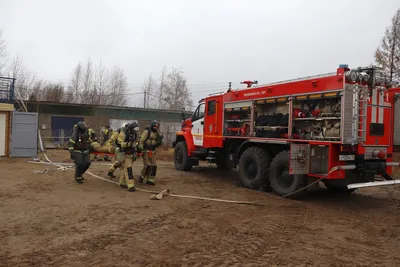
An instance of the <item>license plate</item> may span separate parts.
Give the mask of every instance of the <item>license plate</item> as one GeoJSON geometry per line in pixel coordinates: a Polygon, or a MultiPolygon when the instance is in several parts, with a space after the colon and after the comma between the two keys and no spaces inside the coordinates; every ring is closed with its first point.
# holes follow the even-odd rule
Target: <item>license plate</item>
{"type": "Polygon", "coordinates": [[[355,160],[355,155],[339,155],[339,161],[351,161],[355,160]]]}

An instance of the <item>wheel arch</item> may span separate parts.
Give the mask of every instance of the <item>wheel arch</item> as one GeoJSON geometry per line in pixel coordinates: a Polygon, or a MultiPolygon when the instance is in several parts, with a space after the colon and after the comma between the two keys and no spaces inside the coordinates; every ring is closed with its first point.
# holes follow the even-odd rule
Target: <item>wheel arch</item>
{"type": "Polygon", "coordinates": [[[174,141],[173,143],[173,147],[174,149],[177,143],[183,141],[185,142],[188,149],[188,151],[189,157],[195,149],[191,132],[184,131],[180,131],[176,133],[175,143],[174,141]]]}
{"type": "Polygon", "coordinates": [[[237,161],[239,161],[241,156],[246,149],[250,147],[259,147],[267,151],[267,152],[271,158],[275,157],[277,154],[284,150],[288,149],[289,145],[275,144],[258,142],[254,142],[249,140],[246,140],[239,145],[236,156],[237,157],[237,161]]]}

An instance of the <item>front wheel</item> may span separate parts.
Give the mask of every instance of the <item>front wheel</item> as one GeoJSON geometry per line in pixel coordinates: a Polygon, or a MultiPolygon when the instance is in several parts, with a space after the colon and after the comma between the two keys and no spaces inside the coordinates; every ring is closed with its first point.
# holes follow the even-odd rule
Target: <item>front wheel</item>
{"type": "Polygon", "coordinates": [[[274,192],[280,196],[284,196],[290,194],[295,197],[300,197],[306,194],[305,190],[300,190],[307,185],[307,175],[291,175],[289,172],[289,151],[283,151],[278,154],[274,158],[271,163],[269,173],[269,178],[270,184],[274,192]]]}
{"type": "Polygon", "coordinates": [[[174,160],[175,168],[178,170],[189,171],[192,167],[192,165],[188,156],[188,152],[186,143],[183,141],[181,141],[176,144],[174,152],[174,160]]]}

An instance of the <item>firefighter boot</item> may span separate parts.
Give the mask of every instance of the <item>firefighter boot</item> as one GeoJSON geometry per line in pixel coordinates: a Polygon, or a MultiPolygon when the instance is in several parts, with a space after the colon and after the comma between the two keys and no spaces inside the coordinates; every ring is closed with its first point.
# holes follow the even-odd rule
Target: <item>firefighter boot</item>
{"type": "Polygon", "coordinates": [[[128,188],[128,187],[125,180],[125,176],[124,172],[121,172],[119,178],[119,183],[120,187],[124,188],[128,188]]]}
{"type": "Polygon", "coordinates": [[[82,169],[82,164],[76,164],[75,167],[75,181],[80,184],[84,183],[83,182],[82,173],[83,167],[82,169]]]}
{"type": "Polygon", "coordinates": [[[151,172],[149,178],[147,180],[146,184],[151,185],[155,185],[155,179],[157,168],[157,166],[151,166],[151,172]]]}
{"type": "Polygon", "coordinates": [[[135,186],[133,174],[132,167],[128,167],[127,170],[128,175],[127,186],[129,191],[132,192],[136,191],[135,186]]]}
{"type": "Polygon", "coordinates": [[[142,170],[141,175],[139,181],[141,183],[143,183],[145,179],[147,180],[150,174],[151,170],[151,166],[149,165],[145,165],[142,170]]]}
{"type": "Polygon", "coordinates": [[[108,173],[107,175],[112,178],[113,178],[117,177],[114,175],[115,170],[121,166],[121,165],[118,161],[114,161],[116,162],[108,169],[108,173]]]}

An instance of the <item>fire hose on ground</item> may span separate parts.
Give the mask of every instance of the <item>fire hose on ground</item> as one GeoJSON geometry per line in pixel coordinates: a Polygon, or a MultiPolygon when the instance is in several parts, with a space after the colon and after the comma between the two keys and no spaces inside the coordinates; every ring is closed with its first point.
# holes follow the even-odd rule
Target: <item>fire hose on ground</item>
{"type": "MultiPolygon", "coordinates": [[[[214,198],[202,197],[186,195],[171,194],[169,189],[166,189],[159,192],[147,190],[139,188],[136,188],[136,190],[147,193],[151,193],[150,199],[155,200],[159,200],[166,196],[194,199],[221,202],[238,204],[259,205],[263,205],[256,201],[241,201],[221,199],[214,198]]],[[[50,160],[45,151],[43,145],[40,130],[38,134],[39,136],[39,141],[40,149],[44,156],[47,162],[41,161],[35,162],[38,163],[47,164],[59,167],[64,167],[68,164],[61,164],[53,162],[50,160]]],[[[85,172],[94,178],[118,185],[120,184],[116,182],[106,179],[95,174],[89,171],[85,172]]]]}
{"type": "MultiPolygon", "coordinates": [[[[136,188],[136,190],[147,193],[151,193],[150,199],[155,200],[161,200],[165,196],[194,199],[220,202],[229,203],[239,204],[258,205],[265,205],[257,201],[241,201],[212,198],[195,196],[187,195],[171,194],[170,189],[166,189],[159,192],[155,191],[147,190],[140,188],[136,188]]],[[[310,187],[318,183],[327,177],[333,172],[339,170],[351,170],[355,169],[355,165],[346,165],[342,166],[335,166],[325,175],[304,187],[281,197],[286,198],[305,190],[310,187]]],[[[69,168],[64,166],[71,166],[73,164],[63,163],[56,163],[51,161],[45,152],[42,141],[41,135],[39,130],[39,140],[40,148],[47,162],[43,161],[29,161],[35,163],[46,164],[56,166],[60,169],[65,170],[69,168]]],[[[110,180],[99,176],[93,173],[88,170],[86,173],[95,178],[114,184],[119,185],[119,183],[110,180]]]]}

